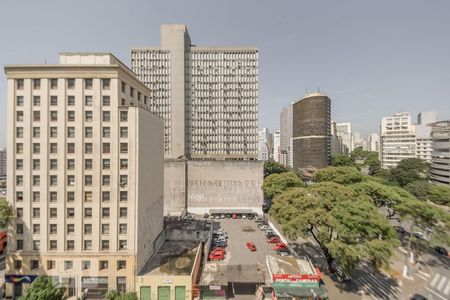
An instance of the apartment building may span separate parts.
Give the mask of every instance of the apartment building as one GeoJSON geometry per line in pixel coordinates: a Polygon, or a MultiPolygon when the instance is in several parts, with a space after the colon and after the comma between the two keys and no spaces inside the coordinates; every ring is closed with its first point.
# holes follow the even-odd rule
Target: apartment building
{"type": "Polygon", "coordinates": [[[266,161],[270,159],[271,154],[269,149],[270,133],[268,129],[267,128],[263,128],[263,129],[259,131],[259,143],[258,156],[258,160],[266,161]]]}
{"type": "Polygon", "coordinates": [[[6,148],[0,148],[0,180],[4,180],[6,179],[7,167],[7,152],[6,148]]]}
{"type": "Polygon", "coordinates": [[[282,109],[280,113],[280,161],[283,165],[292,167],[292,146],[291,148],[293,133],[293,103],[291,103],[282,109]]]}
{"type": "Polygon", "coordinates": [[[440,121],[430,125],[432,129],[431,134],[433,148],[432,157],[432,161],[430,173],[430,179],[433,183],[437,184],[441,184],[450,185],[450,121],[440,121]]]}
{"type": "Polygon", "coordinates": [[[433,150],[432,145],[431,128],[430,124],[437,122],[437,116],[436,112],[428,111],[430,112],[422,112],[418,114],[417,119],[417,124],[415,125],[416,139],[416,157],[424,160],[431,163],[432,159],[432,154],[433,150]]]}
{"type": "Polygon", "coordinates": [[[155,242],[163,229],[163,120],[150,112],[151,91],[137,79],[131,70],[110,53],[64,53],[59,56],[59,64],[5,66],[8,92],[8,190],[7,194],[15,213],[15,220],[10,230],[5,275],[7,296],[18,297],[36,276],[45,274],[59,280],[67,289],[67,296],[80,296],[82,291],[88,290],[88,299],[102,299],[107,290],[134,291],[136,276],[155,249],[155,242]]]}
{"type": "Polygon", "coordinates": [[[273,134],[273,160],[279,163],[281,163],[281,137],[280,130],[275,130],[273,134]]]}
{"type": "Polygon", "coordinates": [[[161,46],[134,48],[130,51],[132,68],[142,82],[155,92],[150,98],[149,103],[151,111],[165,119],[165,158],[185,157],[195,159],[257,159],[258,155],[258,49],[253,47],[202,47],[193,45],[185,24],[162,24],[161,29],[161,46]]]}
{"type": "Polygon", "coordinates": [[[392,116],[383,118],[380,125],[380,160],[383,167],[395,167],[401,160],[409,158],[416,158],[416,140],[415,127],[411,122],[411,115],[407,112],[399,112],[401,113],[396,113],[392,116]]]}
{"type": "Polygon", "coordinates": [[[340,122],[336,123],[336,128],[337,136],[341,137],[342,150],[341,148],[342,154],[347,154],[351,153],[354,149],[354,143],[352,129],[351,122],[340,122]]]}

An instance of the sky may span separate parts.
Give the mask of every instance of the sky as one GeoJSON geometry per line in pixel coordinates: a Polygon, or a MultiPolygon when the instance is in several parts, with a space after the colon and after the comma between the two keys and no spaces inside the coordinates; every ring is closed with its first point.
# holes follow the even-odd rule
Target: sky
{"type": "MultiPolygon", "coordinates": [[[[319,89],[332,99],[332,120],[352,122],[353,130],[365,134],[378,131],[381,118],[400,111],[410,111],[414,117],[421,111],[437,111],[439,120],[450,119],[450,0],[313,0],[272,1],[258,0],[167,0],[161,1],[139,0],[79,0],[75,1],[61,0],[0,1],[0,64],[57,63],[58,53],[68,51],[109,51],[130,66],[130,48],[137,46],[160,46],[160,25],[166,23],[186,23],[193,44],[207,46],[255,46],[259,48],[259,96],[260,128],[267,127],[272,130],[279,128],[279,111],[290,102],[298,100],[307,92],[319,89]]],[[[1,71],[0,80],[0,147],[6,145],[6,77],[1,71]]]]}

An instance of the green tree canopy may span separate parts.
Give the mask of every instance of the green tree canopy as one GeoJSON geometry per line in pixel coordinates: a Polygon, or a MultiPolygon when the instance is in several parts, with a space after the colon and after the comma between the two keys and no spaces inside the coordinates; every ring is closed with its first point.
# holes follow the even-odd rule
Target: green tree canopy
{"type": "Polygon", "coordinates": [[[295,173],[291,172],[285,172],[278,174],[272,174],[265,178],[262,188],[266,197],[273,199],[277,195],[289,189],[289,188],[300,187],[304,186],[303,182],[299,178],[295,173]]]}
{"type": "Polygon", "coordinates": [[[50,278],[46,276],[40,276],[34,280],[30,286],[25,292],[25,294],[19,300],[62,300],[64,295],[65,289],[56,282],[50,278]]]}
{"type": "Polygon", "coordinates": [[[336,167],[343,166],[352,166],[354,165],[354,161],[350,156],[342,154],[336,154],[331,156],[331,166],[338,166],[336,167]]]}
{"type": "Polygon", "coordinates": [[[332,181],[337,183],[346,185],[356,183],[365,180],[363,174],[357,169],[353,167],[326,167],[328,168],[321,169],[317,171],[313,178],[314,183],[315,182],[332,181]]]}
{"type": "Polygon", "coordinates": [[[13,217],[13,214],[11,206],[5,198],[0,198],[0,229],[5,229],[13,217]]]}
{"type": "Polygon", "coordinates": [[[405,159],[399,162],[397,166],[390,170],[389,179],[391,182],[396,183],[401,186],[404,187],[413,182],[423,180],[428,180],[430,166],[427,162],[421,159],[417,158],[408,158],[410,159],[405,159]]]}
{"type": "Polygon", "coordinates": [[[137,300],[137,294],[133,292],[125,293],[126,294],[121,294],[114,290],[109,290],[105,296],[107,300],[137,300]]]}
{"type": "Polygon", "coordinates": [[[287,168],[281,164],[276,162],[272,160],[269,160],[264,162],[264,178],[272,174],[277,174],[287,172],[289,171],[288,168],[287,168]]]}
{"type": "Polygon", "coordinates": [[[428,199],[433,202],[437,204],[442,205],[450,206],[450,187],[448,187],[440,185],[431,185],[429,191],[428,199]]]}
{"type": "Polygon", "coordinates": [[[415,181],[407,184],[405,187],[406,190],[413,195],[418,199],[423,200],[427,200],[428,196],[431,186],[431,184],[423,180],[418,180],[420,181],[415,181]]]}

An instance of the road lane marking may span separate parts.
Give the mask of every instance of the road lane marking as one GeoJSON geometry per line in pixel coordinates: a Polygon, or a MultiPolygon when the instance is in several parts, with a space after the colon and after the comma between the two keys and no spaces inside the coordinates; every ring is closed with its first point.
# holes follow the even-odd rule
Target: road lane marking
{"type": "Polygon", "coordinates": [[[429,277],[431,277],[431,275],[429,274],[419,270],[418,273],[419,273],[424,276],[429,277]]]}
{"type": "Polygon", "coordinates": [[[432,286],[430,287],[434,287],[439,279],[441,275],[440,274],[436,274],[432,281],[430,285],[432,286]]]}
{"type": "Polygon", "coordinates": [[[444,293],[445,295],[449,295],[450,293],[450,280],[447,284],[446,289],[445,287],[444,293]]]}
{"type": "Polygon", "coordinates": [[[425,287],[425,289],[432,293],[440,298],[444,300],[448,300],[448,299],[442,296],[433,290],[427,287],[425,287]]]}
{"type": "Polygon", "coordinates": [[[447,278],[446,277],[442,277],[442,278],[438,285],[436,289],[439,291],[441,291],[441,290],[444,286],[447,280],[447,278]]]}

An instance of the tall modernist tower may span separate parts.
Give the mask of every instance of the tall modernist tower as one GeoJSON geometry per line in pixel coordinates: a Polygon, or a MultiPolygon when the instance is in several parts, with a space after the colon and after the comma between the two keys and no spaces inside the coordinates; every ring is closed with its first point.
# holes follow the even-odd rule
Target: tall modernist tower
{"type": "Polygon", "coordinates": [[[280,113],[280,161],[283,165],[292,167],[292,162],[290,158],[292,155],[291,141],[293,132],[292,133],[293,123],[293,104],[291,103],[282,109],[280,113]]]}
{"type": "Polygon", "coordinates": [[[300,100],[293,104],[293,167],[296,169],[309,167],[322,168],[329,165],[331,156],[331,101],[328,96],[318,93],[307,94],[300,100]]]}
{"type": "Polygon", "coordinates": [[[0,180],[4,180],[6,179],[7,161],[7,153],[6,148],[0,148],[0,180]]]}
{"type": "Polygon", "coordinates": [[[165,120],[165,158],[220,159],[256,159],[258,155],[258,49],[253,47],[201,47],[192,45],[186,26],[178,24],[161,25],[161,47],[132,48],[131,55],[132,68],[141,81],[154,91],[154,95],[149,99],[150,109],[165,120]]]}
{"type": "Polygon", "coordinates": [[[8,238],[8,255],[6,262],[7,294],[14,297],[20,296],[23,284],[42,274],[59,278],[67,288],[68,296],[80,296],[81,291],[89,290],[88,299],[102,299],[108,289],[134,291],[135,278],[155,249],[155,241],[163,229],[163,120],[149,111],[150,90],[140,82],[128,68],[112,55],[107,53],[68,53],[60,55],[60,64],[30,65],[11,65],[5,67],[8,87],[8,197],[16,216],[8,238]]]}

